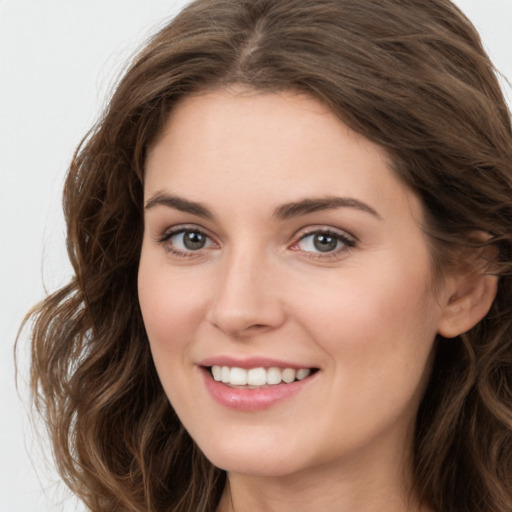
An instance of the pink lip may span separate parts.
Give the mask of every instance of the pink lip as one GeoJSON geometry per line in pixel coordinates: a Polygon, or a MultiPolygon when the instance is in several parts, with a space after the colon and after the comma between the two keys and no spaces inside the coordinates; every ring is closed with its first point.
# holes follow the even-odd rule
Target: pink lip
{"type": "Polygon", "coordinates": [[[228,356],[216,356],[201,361],[197,364],[204,367],[219,366],[239,367],[238,368],[248,369],[260,367],[268,368],[272,367],[297,369],[306,368],[311,368],[311,365],[303,365],[280,360],[261,357],[255,357],[239,359],[228,356]]]}
{"type": "MultiPolygon", "coordinates": [[[[223,383],[214,380],[208,368],[201,368],[201,372],[203,377],[206,388],[214,400],[221,405],[233,409],[244,411],[257,411],[269,408],[277,404],[298,394],[301,390],[315,379],[317,373],[303,380],[294,382],[289,384],[282,383],[277,385],[272,385],[264,388],[252,389],[240,387],[232,387],[223,383]]],[[[281,366],[276,363],[269,366],[281,366]]],[[[259,364],[259,366],[268,366],[265,364],[259,364]]],[[[227,367],[232,365],[225,364],[227,367]]]]}

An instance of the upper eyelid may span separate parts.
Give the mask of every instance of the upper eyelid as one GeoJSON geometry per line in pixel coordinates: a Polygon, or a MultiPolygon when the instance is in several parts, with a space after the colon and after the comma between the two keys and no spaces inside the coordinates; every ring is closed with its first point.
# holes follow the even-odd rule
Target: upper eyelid
{"type": "MultiPolygon", "coordinates": [[[[332,256],[341,252],[344,252],[357,246],[358,242],[352,238],[343,234],[339,233],[335,233],[332,231],[324,231],[318,230],[306,234],[297,239],[291,246],[291,248],[297,247],[305,240],[310,237],[319,233],[323,233],[333,237],[340,243],[343,245],[335,250],[322,253],[317,253],[327,257],[332,256]]],[[[309,253],[316,253],[313,251],[301,250],[302,252],[309,253]]]]}
{"type": "Polygon", "coordinates": [[[161,231],[159,231],[156,237],[158,241],[159,240],[166,239],[179,233],[186,231],[196,231],[204,235],[213,240],[215,240],[208,230],[200,226],[192,224],[177,224],[179,225],[170,226],[161,231]]]}
{"type": "MultiPolygon", "coordinates": [[[[303,227],[295,231],[291,238],[291,243],[292,245],[297,243],[305,237],[318,233],[327,233],[349,239],[355,243],[359,242],[358,238],[346,230],[332,226],[319,224],[317,225],[311,225],[303,227]]],[[[159,242],[166,240],[172,236],[187,230],[200,232],[209,238],[215,243],[218,244],[217,237],[211,234],[210,230],[197,224],[191,223],[186,223],[169,226],[157,234],[155,238],[159,242]]]]}
{"type": "Polygon", "coordinates": [[[203,250],[211,249],[211,247],[202,247],[196,250],[190,249],[182,249],[176,248],[175,244],[169,241],[175,236],[182,234],[188,231],[200,233],[200,234],[205,236],[214,246],[218,246],[217,242],[202,228],[184,225],[175,225],[177,226],[168,227],[155,237],[154,241],[165,248],[167,252],[183,257],[188,256],[197,256],[201,254],[203,250]]]}
{"type": "Polygon", "coordinates": [[[347,238],[351,240],[355,243],[359,242],[358,238],[354,235],[348,231],[343,229],[325,225],[315,225],[302,228],[295,233],[293,237],[295,243],[307,236],[317,233],[328,233],[342,237],[347,238]]]}

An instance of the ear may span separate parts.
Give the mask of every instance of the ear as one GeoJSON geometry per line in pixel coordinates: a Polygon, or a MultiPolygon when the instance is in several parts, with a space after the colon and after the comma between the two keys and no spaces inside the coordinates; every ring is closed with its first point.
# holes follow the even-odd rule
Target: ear
{"type": "Polygon", "coordinates": [[[452,338],[469,330],[485,317],[488,312],[497,293],[498,277],[485,273],[482,263],[490,253],[495,256],[494,248],[490,246],[485,249],[478,259],[480,263],[473,262],[470,270],[465,264],[465,272],[450,276],[446,279],[444,293],[444,302],[440,321],[438,327],[438,333],[445,338],[452,338]]]}

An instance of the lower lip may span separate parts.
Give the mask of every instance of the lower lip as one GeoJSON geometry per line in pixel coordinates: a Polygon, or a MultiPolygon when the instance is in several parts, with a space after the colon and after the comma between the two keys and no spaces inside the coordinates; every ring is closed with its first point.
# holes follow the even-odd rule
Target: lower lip
{"type": "Polygon", "coordinates": [[[269,408],[297,394],[314,379],[315,374],[303,380],[294,382],[289,384],[284,383],[276,385],[272,385],[264,388],[254,389],[232,387],[214,380],[209,370],[204,368],[202,372],[206,387],[213,399],[218,403],[229,408],[244,411],[256,411],[269,408]]]}

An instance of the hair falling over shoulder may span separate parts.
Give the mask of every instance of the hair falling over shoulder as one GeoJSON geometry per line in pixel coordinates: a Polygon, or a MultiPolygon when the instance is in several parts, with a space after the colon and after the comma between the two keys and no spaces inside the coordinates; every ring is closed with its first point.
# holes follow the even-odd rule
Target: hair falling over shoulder
{"type": "Polygon", "coordinates": [[[460,258],[472,244],[471,234],[478,230],[489,234],[497,255],[486,270],[499,276],[499,292],[487,317],[472,330],[451,340],[438,338],[432,376],[418,415],[414,454],[416,489],[423,502],[441,512],[508,512],[512,511],[512,121],[492,66],[471,23],[447,0],[315,0],[195,0],[147,43],[119,83],[101,119],[78,148],[68,173],[64,194],[68,252],[75,272],[72,281],[37,305],[27,318],[33,330],[31,380],[35,405],[46,421],[58,467],[66,483],[92,511],[183,512],[214,511],[225,483],[225,474],[205,459],[181,425],[161,387],[152,360],[137,298],[137,274],[143,228],[142,201],[145,156],[177,100],[193,92],[239,84],[266,91],[299,90],[325,102],[349,127],[386,149],[397,173],[421,198],[427,213],[434,268],[441,276],[454,258],[460,258]]]}

